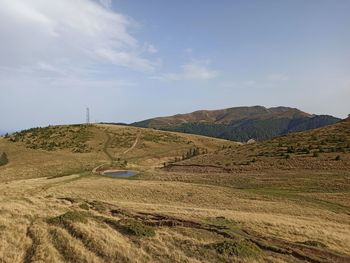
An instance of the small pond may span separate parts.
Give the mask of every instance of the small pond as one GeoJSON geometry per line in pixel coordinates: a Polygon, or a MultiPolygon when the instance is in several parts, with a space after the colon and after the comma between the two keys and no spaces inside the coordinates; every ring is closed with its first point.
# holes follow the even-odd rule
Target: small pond
{"type": "Polygon", "coordinates": [[[106,176],[119,177],[131,177],[136,175],[137,173],[136,171],[128,170],[124,170],[122,171],[106,171],[102,173],[102,174],[106,176]]]}

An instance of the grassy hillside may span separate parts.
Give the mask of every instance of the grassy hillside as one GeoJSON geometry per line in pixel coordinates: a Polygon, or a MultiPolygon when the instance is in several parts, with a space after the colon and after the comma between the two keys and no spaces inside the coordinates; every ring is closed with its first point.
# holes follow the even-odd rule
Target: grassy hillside
{"type": "MultiPolygon", "coordinates": [[[[350,171],[345,163],[348,153],[349,123],[344,122],[323,129],[285,136],[265,143],[243,144],[200,136],[113,125],[97,125],[57,126],[24,131],[7,138],[0,138],[0,153],[5,152],[9,162],[0,167],[0,261],[8,263],[47,262],[238,262],[350,262],[350,183],[350,171]],[[288,149],[289,145],[305,144],[310,141],[319,143],[328,159],[329,170],[314,166],[308,170],[283,166],[285,170],[278,169],[275,163],[286,159],[281,156],[270,155],[278,149],[288,149]],[[114,178],[95,173],[91,169],[102,166],[102,170],[110,167],[132,169],[138,172],[137,176],[129,178],[114,178]],[[270,163],[269,169],[231,170],[232,167],[254,167],[246,164],[227,167],[225,162],[240,158],[245,162],[252,155],[257,159],[256,163],[270,163]],[[203,165],[201,169],[181,170],[159,168],[176,159],[179,164],[203,165]],[[333,161],[335,155],[341,155],[341,161],[333,161]],[[343,166],[333,166],[329,163],[344,163],[343,166]],[[208,171],[208,165],[214,170],[208,171]]],[[[301,153],[297,147],[288,160],[299,158],[314,158],[311,153],[301,153]]]]}
{"type": "Polygon", "coordinates": [[[323,169],[349,169],[350,165],[350,121],[343,121],[336,124],[329,126],[309,131],[290,134],[273,139],[273,140],[242,145],[237,147],[230,147],[208,154],[189,159],[175,164],[179,166],[189,167],[192,165],[195,170],[195,166],[202,167],[208,166],[208,168],[226,171],[245,170],[293,169],[314,169],[318,170],[323,169]]]}
{"type": "Polygon", "coordinates": [[[42,128],[35,128],[16,133],[7,138],[0,138],[0,153],[5,152],[9,160],[8,164],[0,167],[0,172],[3,180],[15,177],[16,179],[49,176],[56,176],[75,173],[81,173],[89,171],[100,164],[105,164],[111,167],[119,168],[132,167],[141,167],[145,169],[153,167],[162,166],[164,162],[168,162],[180,157],[191,149],[198,149],[202,152],[210,152],[227,145],[234,145],[234,143],[222,140],[205,137],[173,133],[125,126],[109,125],[70,125],[68,126],[54,126],[42,128]],[[129,150],[135,142],[134,148],[129,150]]]}
{"type": "Polygon", "coordinates": [[[210,111],[198,111],[187,114],[180,114],[168,117],[161,117],[134,123],[132,125],[138,127],[147,127],[165,130],[204,135],[236,141],[247,141],[252,138],[256,140],[267,140],[287,133],[312,129],[322,127],[339,121],[340,120],[331,116],[321,115],[311,115],[303,112],[297,109],[284,107],[268,108],[258,106],[253,107],[241,107],[210,111]]]}

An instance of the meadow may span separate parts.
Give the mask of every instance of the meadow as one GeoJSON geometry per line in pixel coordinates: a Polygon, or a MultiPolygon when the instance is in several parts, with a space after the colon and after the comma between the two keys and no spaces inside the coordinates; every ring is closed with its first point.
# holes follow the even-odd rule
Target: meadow
{"type": "MultiPolygon", "coordinates": [[[[277,142],[250,145],[200,136],[113,125],[56,126],[22,132],[0,140],[0,153],[5,152],[10,162],[0,167],[0,254],[1,262],[338,262],[350,262],[350,171],[348,167],[347,136],[341,152],[330,150],[318,157],[313,157],[312,151],[301,156],[297,153],[291,153],[290,159],[282,158],[281,154],[259,156],[262,147],[271,153],[276,146],[288,151],[289,136],[277,142]],[[139,172],[134,178],[113,178],[100,175],[100,170],[107,169],[131,169],[139,172]],[[240,154],[242,160],[225,165],[236,152],[254,152],[254,157],[240,154]],[[307,166],[305,159],[325,164],[317,169],[313,163],[307,166]],[[242,164],[244,158],[257,158],[251,165],[242,164]],[[340,153],[341,161],[332,160],[340,153]],[[337,163],[329,168],[326,161],[337,163]],[[187,158],[186,153],[199,152],[187,158]],[[264,159],[268,164],[268,169],[262,164],[264,159]],[[219,159],[223,163],[215,164],[219,159]]],[[[298,133],[299,139],[308,137],[298,133]]]]}

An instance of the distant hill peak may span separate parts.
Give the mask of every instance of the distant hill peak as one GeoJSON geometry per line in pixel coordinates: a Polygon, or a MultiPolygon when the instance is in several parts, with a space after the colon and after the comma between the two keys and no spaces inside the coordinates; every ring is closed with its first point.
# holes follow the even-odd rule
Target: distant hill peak
{"type": "Polygon", "coordinates": [[[281,118],[293,118],[296,116],[309,117],[312,115],[299,110],[295,108],[283,107],[282,106],[276,107],[267,108],[262,106],[243,106],[239,107],[235,107],[223,109],[213,110],[200,110],[189,113],[181,114],[177,114],[172,116],[160,117],[154,119],[162,120],[170,124],[171,123],[177,124],[180,123],[197,122],[201,123],[205,122],[210,123],[221,123],[228,124],[233,121],[237,121],[247,119],[256,119],[281,118]]]}
{"type": "Polygon", "coordinates": [[[257,105],[258,106],[245,106],[214,110],[201,110],[183,114],[178,114],[171,116],[154,118],[131,124],[133,126],[142,127],[181,132],[197,134],[232,140],[246,141],[252,138],[259,140],[264,140],[268,139],[291,132],[302,131],[322,127],[326,125],[332,124],[341,120],[334,117],[325,115],[315,115],[307,113],[295,108],[280,106],[269,108],[257,105]]]}

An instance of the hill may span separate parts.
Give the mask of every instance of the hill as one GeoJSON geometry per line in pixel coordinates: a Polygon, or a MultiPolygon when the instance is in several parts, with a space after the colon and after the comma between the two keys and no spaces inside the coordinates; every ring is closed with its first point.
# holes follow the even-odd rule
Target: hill
{"type": "Polygon", "coordinates": [[[0,154],[5,151],[9,160],[9,164],[0,168],[2,180],[9,179],[16,177],[16,179],[46,176],[55,176],[90,171],[95,167],[102,164],[121,168],[126,166],[147,168],[161,166],[166,162],[170,162],[181,157],[188,152],[193,151],[200,153],[213,151],[225,145],[233,145],[233,142],[207,137],[147,129],[118,125],[104,125],[79,125],[51,126],[43,128],[34,128],[15,133],[6,138],[0,138],[0,154]]]}
{"type": "Polygon", "coordinates": [[[312,169],[310,170],[336,169],[340,170],[349,169],[350,151],[350,120],[345,120],[335,124],[320,128],[308,131],[293,133],[275,138],[268,141],[243,144],[239,146],[226,148],[211,154],[202,155],[185,161],[176,163],[172,169],[175,169],[176,166],[189,169],[192,165],[193,170],[197,166],[202,168],[206,166],[211,170],[235,171],[242,170],[260,170],[283,169],[312,169]]]}
{"type": "Polygon", "coordinates": [[[249,139],[262,140],[268,140],[280,135],[317,128],[336,123],[341,119],[326,115],[313,115],[306,113],[294,108],[282,107],[267,108],[260,106],[254,106],[252,107],[239,107],[210,111],[204,110],[186,114],[182,114],[166,117],[161,117],[150,119],[144,121],[132,123],[131,126],[153,128],[163,130],[173,131],[196,134],[226,139],[236,141],[248,141],[249,139]]]}
{"type": "Polygon", "coordinates": [[[44,262],[252,262],[350,262],[349,178],[348,157],[349,122],[341,122],[335,125],[312,131],[287,135],[270,141],[249,144],[245,144],[202,136],[117,125],[72,125],[35,128],[16,133],[6,138],[0,136],[0,154],[5,153],[8,160],[0,168],[0,259],[4,263],[44,262]],[[320,159],[321,164],[330,167],[325,170],[321,165],[313,166],[306,172],[302,169],[293,168],[282,162],[300,159],[308,161],[320,159]],[[101,171],[109,168],[135,170],[138,175],[128,178],[118,178],[101,175],[101,171]],[[300,152],[307,144],[313,146],[305,148],[311,153],[300,152]],[[293,152],[287,160],[286,154],[291,148],[293,152]],[[316,149],[321,156],[312,157],[316,149]]]}

